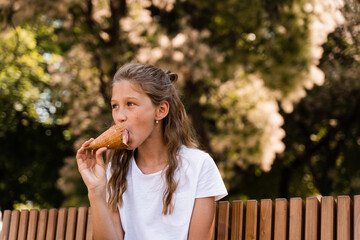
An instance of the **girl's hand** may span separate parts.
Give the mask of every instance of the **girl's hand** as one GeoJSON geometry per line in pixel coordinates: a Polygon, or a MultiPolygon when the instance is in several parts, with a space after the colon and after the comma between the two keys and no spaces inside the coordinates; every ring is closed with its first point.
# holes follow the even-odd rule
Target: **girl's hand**
{"type": "Polygon", "coordinates": [[[99,196],[105,196],[106,188],[105,190],[106,184],[106,172],[105,165],[102,154],[108,149],[105,147],[96,150],[86,150],[83,148],[91,143],[95,139],[90,139],[84,143],[78,151],[76,156],[77,160],[78,168],[84,182],[88,189],[89,193],[99,194],[99,196]]]}

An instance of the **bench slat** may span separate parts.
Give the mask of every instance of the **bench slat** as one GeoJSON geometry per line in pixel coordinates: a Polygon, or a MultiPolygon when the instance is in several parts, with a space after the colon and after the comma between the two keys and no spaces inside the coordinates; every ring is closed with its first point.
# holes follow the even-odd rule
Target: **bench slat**
{"type": "Polygon", "coordinates": [[[246,215],[245,234],[245,240],[256,240],[257,238],[257,228],[258,208],[258,204],[257,200],[247,200],[246,205],[246,215]]]}
{"type": "Polygon", "coordinates": [[[220,201],[218,204],[218,217],[217,240],[226,240],[228,239],[229,225],[229,219],[230,207],[230,203],[227,201],[220,201]]]}
{"type": "Polygon", "coordinates": [[[65,240],[73,240],[75,236],[76,227],[77,217],[77,208],[73,207],[71,208],[69,208],[67,212],[66,230],[65,240]]]}
{"type": "Polygon", "coordinates": [[[0,236],[0,240],[7,240],[8,234],[9,236],[9,231],[11,215],[12,211],[10,210],[5,210],[3,214],[2,225],[2,230],[0,236]]]}
{"type": "Polygon", "coordinates": [[[64,240],[65,238],[66,225],[67,215],[67,209],[65,208],[60,208],[58,212],[57,224],[56,231],[56,239],[59,240],[64,240]]]}
{"type": "Polygon", "coordinates": [[[78,210],[78,214],[76,228],[76,235],[75,239],[78,240],[82,240],[85,238],[86,224],[87,216],[87,212],[88,208],[86,207],[80,207],[78,210]]]}
{"type": "Polygon", "coordinates": [[[360,195],[356,195],[358,196],[354,196],[354,209],[353,215],[354,223],[353,221],[354,236],[354,240],[360,240],[360,195]]]}
{"type": "Polygon", "coordinates": [[[239,200],[234,200],[232,203],[232,208],[231,227],[231,240],[242,240],[243,232],[243,222],[244,216],[243,211],[244,213],[244,206],[243,201],[239,200]]]}
{"type": "Polygon", "coordinates": [[[318,234],[318,205],[319,203],[317,198],[315,197],[307,197],[305,205],[306,205],[305,214],[305,232],[304,237],[305,235],[305,240],[317,240],[318,234]]]}
{"type": "Polygon", "coordinates": [[[29,211],[27,210],[22,210],[20,213],[20,217],[18,233],[18,240],[26,240],[27,232],[28,223],[29,217],[29,211]]]}
{"type": "Polygon", "coordinates": [[[93,240],[93,234],[92,219],[91,209],[89,206],[88,213],[87,221],[86,236],[86,240],[93,240]]]}
{"type": "Polygon", "coordinates": [[[27,234],[27,240],[36,240],[36,231],[38,222],[38,218],[39,212],[37,209],[31,209],[29,215],[28,229],[27,234]]]}
{"type": "Polygon", "coordinates": [[[17,240],[19,225],[20,215],[20,211],[18,210],[13,210],[11,214],[11,221],[9,235],[9,240],[17,240]]]}
{"type": "Polygon", "coordinates": [[[259,239],[262,240],[271,240],[272,232],[272,211],[273,203],[271,199],[262,199],[260,202],[260,214],[259,233],[259,239]]]}
{"type": "Polygon", "coordinates": [[[338,217],[337,222],[337,239],[346,240],[350,240],[351,238],[351,232],[350,209],[351,200],[349,196],[340,196],[336,199],[338,199],[337,208],[338,209],[337,214],[338,217]]]}
{"type": "Polygon", "coordinates": [[[303,202],[301,198],[290,198],[289,209],[289,239],[296,240],[300,240],[302,239],[303,227],[303,202]]]}
{"type": "Polygon", "coordinates": [[[38,240],[45,239],[46,233],[47,220],[48,214],[48,210],[46,209],[41,209],[39,213],[37,228],[36,239],[38,240]]]}
{"type": "Polygon", "coordinates": [[[56,232],[56,228],[57,220],[58,210],[53,208],[54,209],[50,209],[48,213],[48,217],[46,231],[46,240],[53,240],[55,237],[56,232]]]}
{"type": "Polygon", "coordinates": [[[321,218],[320,223],[321,221],[320,234],[320,239],[323,240],[334,240],[334,199],[331,195],[326,197],[322,197],[321,200],[321,218]]]}
{"type": "Polygon", "coordinates": [[[280,198],[275,200],[275,212],[274,231],[274,238],[278,240],[286,240],[287,230],[287,209],[288,201],[285,199],[280,199],[280,198]]]}

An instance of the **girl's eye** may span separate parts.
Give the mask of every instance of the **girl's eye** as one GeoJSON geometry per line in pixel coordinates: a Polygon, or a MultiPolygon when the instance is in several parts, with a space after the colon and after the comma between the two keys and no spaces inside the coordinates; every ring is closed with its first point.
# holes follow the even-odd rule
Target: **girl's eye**
{"type": "Polygon", "coordinates": [[[132,102],[128,102],[127,105],[129,106],[133,106],[136,105],[132,102]]]}
{"type": "Polygon", "coordinates": [[[118,105],[117,104],[113,104],[111,105],[112,109],[114,109],[118,108],[118,105]]]}

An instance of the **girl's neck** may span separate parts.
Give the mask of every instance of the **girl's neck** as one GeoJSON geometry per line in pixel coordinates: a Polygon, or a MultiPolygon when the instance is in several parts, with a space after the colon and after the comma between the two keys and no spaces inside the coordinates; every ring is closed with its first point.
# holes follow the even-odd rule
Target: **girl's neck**
{"type": "Polygon", "coordinates": [[[167,150],[165,145],[162,141],[162,143],[152,144],[144,144],[137,149],[135,158],[136,162],[136,163],[139,168],[144,174],[148,174],[157,172],[163,169],[167,166],[168,161],[167,150]]]}

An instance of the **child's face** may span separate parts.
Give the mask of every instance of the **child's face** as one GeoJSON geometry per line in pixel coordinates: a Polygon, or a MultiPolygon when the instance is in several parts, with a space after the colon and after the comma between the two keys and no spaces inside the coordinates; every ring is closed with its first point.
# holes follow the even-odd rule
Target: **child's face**
{"type": "Polygon", "coordinates": [[[135,149],[145,142],[146,140],[151,139],[151,135],[154,129],[155,124],[156,106],[152,102],[148,95],[143,92],[140,87],[126,80],[122,80],[113,84],[111,101],[113,121],[117,124],[121,124],[129,131],[129,139],[128,144],[130,145],[130,149],[135,149]]]}

